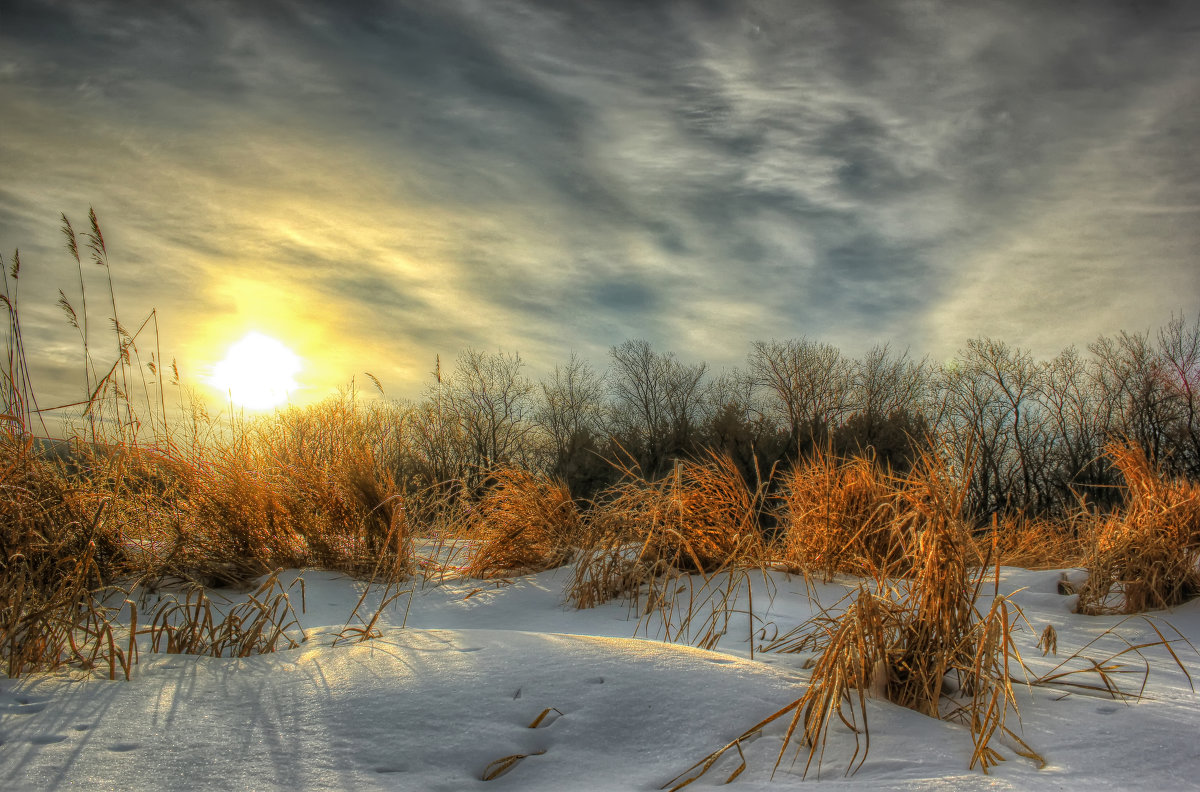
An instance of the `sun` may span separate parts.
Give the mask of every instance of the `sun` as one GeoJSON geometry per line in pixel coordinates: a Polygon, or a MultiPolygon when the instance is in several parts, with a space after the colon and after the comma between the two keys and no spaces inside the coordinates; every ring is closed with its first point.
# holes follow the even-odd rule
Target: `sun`
{"type": "Polygon", "coordinates": [[[294,377],[302,369],[302,360],[290,349],[278,340],[257,332],[251,332],[229,347],[225,357],[215,365],[209,382],[238,405],[247,409],[268,409],[282,404],[297,387],[294,377]]]}

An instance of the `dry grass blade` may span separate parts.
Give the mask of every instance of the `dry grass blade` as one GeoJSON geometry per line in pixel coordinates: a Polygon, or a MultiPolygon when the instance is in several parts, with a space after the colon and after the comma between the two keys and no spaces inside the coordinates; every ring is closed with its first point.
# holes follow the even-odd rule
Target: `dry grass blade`
{"type": "MultiPolygon", "coordinates": [[[[73,657],[72,662],[85,670],[99,669],[107,666],[109,680],[116,679],[118,665],[126,681],[130,679],[133,665],[137,662],[137,649],[136,636],[131,628],[125,648],[118,646],[112,614],[93,598],[81,610],[81,617],[66,633],[73,657]]],[[[136,626],[136,611],[132,603],[126,602],[133,610],[130,621],[136,626]]]]}
{"type": "MultiPolygon", "coordinates": [[[[789,714],[793,713],[799,705],[799,700],[796,700],[746,730],[739,737],[708,755],[674,778],[662,785],[660,789],[670,788],[669,792],[674,792],[687,786],[707,773],[728,751],[736,749],[744,760],[744,754],[741,750],[741,743],[751,741],[760,735],[765,727],[789,714]]],[[[726,783],[741,773],[740,768],[726,783]]]]}
{"type": "Polygon", "coordinates": [[[1143,653],[1147,650],[1159,648],[1164,650],[1187,680],[1190,687],[1195,690],[1191,675],[1176,650],[1175,646],[1183,646],[1200,656],[1195,646],[1174,627],[1167,625],[1173,635],[1165,634],[1153,618],[1146,616],[1131,616],[1106,630],[1045,673],[1032,680],[1032,684],[1044,686],[1059,687],[1099,694],[1122,700],[1137,700],[1143,697],[1150,672],[1149,658],[1143,653]],[[1157,639],[1134,643],[1119,632],[1119,628],[1135,618],[1148,627],[1157,639]],[[1124,645],[1119,651],[1107,653],[1099,661],[1086,654],[1107,637],[1124,645]],[[1138,680],[1136,687],[1122,684],[1122,677],[1133,676],[1138,680]],[[1122,658],[1138,659],[1137,667],[1131,665],[1122,658]]]}
{"type": "Polygon", "coordinates": [[[547,726],[556,721],[558,718],[550,718],[548,722],[547,719],[552,713],[557,713],[558,717],[565,716],[562,712],[556,708],[545,708],[530,724],[527,728],[536,729],[545,722],[547,726]]]}
{"type": "Polygon", "coordinates": [[[1043,656],[1048,654],[1057,655],[1057,632],[1052,624],[1047,624],[1040,636],[1037,645],[1042,650],[1043,656]]]}
{"type": "MultiPolygon", "coordinates": [[[[415,585],[405,590],[399,587],[406,576],[407,558],[412,554],[409,548],[399,549],[406,537],[399,521],[393,519],[384,542],[385,546],[396,548],[396,556],[391,558],[386,554],[381,554],[371,575],[348,618],[346,624],[333,641],[333,646],[344,640],[366,641],[381,636],[380,632],[375,626],[386,609],[397,599],[405,593],[409,593],[409,607],[415,590],[415,585]],[[379,605],[369,620],[364,622],[359,614],[373,585],[381,579],[384,584],[379,605]],[[359,619],[360,625],[349,625],[355,619],[359,619]]],[[[406,610],[404,622],[408,617],[406,610]]]]}
{"type": "MultiPolygon", "coordinates": [[[[345,641],[361,642],[379,637],[383,634],[375,626],[380,617],[389,605],[407,592],[411,596],[415,589],[389,591],[389,587],[385,587],[380,603],[371,618],[367,621],[358,625],[345,625],[334,638],[331,645],[335,646],[339,643],[345,641]]],[[[351,614],[350,619],[359,618],[358,613],[370,588],[368,585],[364,590],[351,614]]]]}
{"type": "Polygon", "coordinates": [[[516,754],[503,757],[488,764],[481,775],[481,780],[486,781],[491,781],[503,775],[508,772],[517,764],[522,760],[531,756],[543,755],[546,751],[537,751],[527,754],[516,754]]]}
{"type": "Polygon", "coordinates": [[[301,577],[284,589],[275,572],[269,576],[245,601],[234,606],[223,616],[215,615],[212,601],[200,587],[192,587],[182,602],[169,597],[157,608],[144,631],[151,642],[152,651],[173,654],[193,654],[220,657],[244,657],[276,651],[281,643],[287,648],[297,648],[306,638],[288,594],[292,588],[299,587],[303,602],[304,584],[301,577]]]}
{"type": "MultiPolygon", "coordinates": [[[[746,770],[747,764],[746,758],[741,746],[742,737],[715,752],[687,771],[682,775],[667,783],[673,785],[668,792],[674,792],[686,787],[701,777],[711,769],[721,757],[731,749],[736,749],[740,759],[739,765],[723,783],[730,784],[746,770]]],[[[659,788],[665,789],[666,785],[659,788]]]]}

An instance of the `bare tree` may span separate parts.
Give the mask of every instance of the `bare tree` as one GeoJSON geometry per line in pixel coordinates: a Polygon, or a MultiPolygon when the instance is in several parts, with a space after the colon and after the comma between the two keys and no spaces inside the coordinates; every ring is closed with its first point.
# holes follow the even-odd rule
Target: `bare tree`
{"type": "Polygon", "coordinates": [[[598,459],[598,441],[604,430],[606,383],[604,376],[596,372],[588,363],[573,353],[565,366],[556,366],[551,379],[541,384],[541,397],[535,419],[549,441],[554,472],[565,479],[573,492],[593,489],[593,479],[598,478],[598,470],[602,469],[598,459]]]}
{"type": "Polygon", "coordinates": [[[657,353],[646,340],[632,339],[612,348],[610,352],[614,365],[609,381],[617,412],[618,423],[640,446],[638,460],[648,474],[659,473],[669,458],[690,450],[696,439],[700,413],[704,402],[706,363],[687,365],[679,362],[671,352],[657,353]]]}
{"type": "Polygon", "coordinates": [[[1038,449],[1045,437],[1045,418],[1036,400],[1044,367],[1036,362],[1029,353],[989,339],[971,339],[941,374],[939,383],[945,407],[941,427],[944,442],[957,454],[963,467],[973,471],[970,508],[976,514],[1013,508],[1030,509],[1038,499],[1047,459],[1038,449]]]}
{"type": "Polygon", "coordinates": [[[1085,355],[1070,347],[1049,362],[1036,360],[1029,351],[985,338],[972,339],[942,368],[879,344],[857,360],[844,357],[836,347],[802,338],[754,343],[745,371],[728,371],[711,381],[706,363],[687,364],[637,338],[610,348],[611,369],[603,375],[574,355],[538,387],[527,380],[519,356],[464,350],[452,375],[430,388],[423,402],[396,422],[405,442],[397,466],[428,482],[458,479],[477,486],[479,472],[501,463],[549,467],[565,478],[577,494],[590,493],[610,480],[611,470],[602,460],[619,442],[650,477],[663,473],[675,457],[708,447],[730,453],[749,479],[755,469],[805,452],[828,439],[839,454],[872,449],[879,462],[899,469],[912,462],[929,430],[970,477],[966,510],[979,517],[999,510],[1047,511],[1069,507],[1081,492],[1104,504],[1116,497],[1115,474],[1102,457],[1105,444],[1115,439],[1133,439],[1170,474],[1200,478],[1200,315],[1191,321],[1175,317],[1157,332],[1100,337],[1085,355]]]}
{"type": "Polygon", "coordinates": [[[465,441],[471,473],[471,485],[478,483],[478,476],[498,464],[529,464],[531,449],[526,441],[534,427],[533,418],[535,407],[533,383],[522,373],[524,363],[517,354],[491,354],[468,348],[461,353],[451,376],[446,382],[443,397],[446,410],[455,422],[465,441]]]}
{"type": "Polygon", "coordinates": [[[1168,366],[1150,342],[1148,333],[1132,334],[1122,331],[1117,337],[1102,337],[1088,347],[1095,359],[1094,380],[1106,409],[1111,410],[1110,439],[1128,439],[1139,444],[1150,458],[1165,464],[1172,441],[1171,427],[1178,417],[1180,403],[1169,384],[1168,366]]]}
{"type": "Polygon", "coordinates": [[[828,429],[837,423],[845,411],[850,384],[850,365],[836,347],[802,338],[783,341],[755,342],[748,359],[748,368],[756,383],[774,395],[777,406],[788,428],[792,446],[797,453],[819,441],[828,429]]]}
{"type": "Polygon", "coordinates": [[[1013,477],[1004,495],[1008,505],[1028,509],[1044,498],[1042,483],[1045,470],[1045,454],[1038,452],[1045,447],[1046,418],[1036,398],[1041,389],[1045,366],[1035,361],[1029,352],[989,339],[979,339],[968,342],[968,349],[973,363],[983,375],[994,383],[1002,400],[1001,408],[1007,415],[1007,432],[1015,455],[1013,477]]]}
{"type": "Polygon", "coordinates": [[[1200,313],[1189,325],[1181,314],[1174,318],[1158,332],[1159,350],[1166,382],[1164,386],[1177,405],[1175,455],[1175,466],[1178,471],[1193,478],[1200,478],[1200,313]]]}
{"type": "Polygon", "coordinates": [[[871,449],[879,463],[894,469],[907,469],[926,440],[929,430],[925,418],[926,403],[931,391],[930,370],[927,360],[913,360],[906,351],[894,354],[886,344],[875,346],[860,359],[852,362],[847,407],[849,414],[835,435],[835,447],[842,453],[858,453],[871,449]]]}
{"type": "Polygon", "coordinates": [[[465,477],[468,454],[466,441],[458,422],[446,407],[446,402],[434,395],[423,400],[413,411],[405,427],[405,441],[412,454],[415,471],[413,484],[419,489],[436,485],[445,485],[465,477]]]}
{"type": "Polygon", "coordinates": [[[666,401],[669,442],[674,453],[689,450],[698,440],[698,430],[706,404],[708,390],[705,380],[708,368],[705,362],[689,365],[678,362],[671,353],[667,353],[665,365],[666,371],[666,401]]]}
{"type": "Polygon", "coordinates": [[[885,344],[873,346],[860,360],[854,362],[852,368],[850,402],[855,410],[873,417],[882,418],[901,410],[918,410],[922,408],[929,386],[928,372],[929,368],[927,360],[913,360],[907,351],[895,353],[885,344]]]}
{"type": "Polygon", "coordinates": [[[1089,494],[1093,500],[1109,500],[1112,479],[1099,458],[1109,430],[1107,413],[1094,383],[1088,362],[1082,359],[1075,347],[1069,347],[1048,364],[1039,391],[1039,398],[1047,418],[1048,436],[1046,442],[1053,469],[1049,477],[1062,505],[1069,505],[1077,494],[1089,494]]]}
{"type": "Polygon", "coordinates": [[[749,374],[737,369],[725,371],[710,384],[704,436],[706,445],[716,451],[727,454],[734,460],[746,481],[751,482],[762,476],[768,476],[773,466],[784,458],[789,438],[772,411],[766,395],[749,374]]]}

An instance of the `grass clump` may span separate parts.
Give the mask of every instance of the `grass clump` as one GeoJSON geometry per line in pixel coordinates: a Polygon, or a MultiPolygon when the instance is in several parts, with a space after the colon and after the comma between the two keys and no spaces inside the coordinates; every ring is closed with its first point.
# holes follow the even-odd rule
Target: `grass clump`
{"type": "MultiPolygon", "coordinates": [[[[757,514],[763,488],[752,492],[730,456],[713,454],[699,460],[679,460],[670,474],[657,481],[648,481],[635,470],[626,469],[626,479],[603,492],[588,517],[590,542],[580,559],[566,595],[577,608],[591,607],[622,595],[636,597],[644,584],[652,583],[664,575],[694,573],[706,574],[746,563],[760,563],[763,549],[757,514]]],[[[646,607],[655,603],[652,595],[646,607]]]]}
{"type": "Polygon", "coordinates": [[[138,635],[144,635],[148,639],[151,651],[181,654],[206,655],[216,657],[244,657],[275,652],[280,645],[287,649],[297,648],[306,638],[289,595],[292,588],[299,587],[303,611],[304,583],[300,577],[287,587],[282,585],[276,572],[267,576],[245,600],[222,615],[201,587],[192,587],[181,602],[177,597],[169,596],[157,605],[144,629],[138,631],[136,609],[131,618],[131,632],[135,642],[138,635]]]}
{"type": "Polygon", "coordinates": [[[983,552],[995,544],[998,564],[1033,569],[1060,569],[1078,566],[1084,563],[1086,538],[1093,530],[1095,518],[1093,514],[1081,506],[1078,510],[1061,519],[1029,518],[1019,515],[996,516],[991,527],[975,537],[983,552]]]}
{"type": "Polygon", "coordinates": [[[1169,479],[1150,461],[1140,446],[1130,443],[1116,443],[1108,445],[1106,452],[1123,477],[1125,483],[1124,504],[1097,525],[1086,565],[1089,571],[1087,580],[1080,589],[1077,610],[1082,613],[1134,613],[1174,607],[1200,593],[1200,486],[1192,481],[1169,479]]]}
{"type": "Polygon", "coordinates": [[[85,647],[86,639],[76,630],[93,622],[91,592],[121,569],[125,560],[121,547],[109,529],[105,500],[92,498],[70,486],[58,461],[47,457],[30,438],[5,427],[0,430],[0,658],[10,678],[32,671],[53,670],[71,662],[96,661],[100,646],[85,647]]]}
{"type": "Polygon", "coordinates": [[[175,449],[123,444],[89,450],[83,486],[96,487],[105,482],[118,509],[116,518],[124,539],[141,549],[139,560],[148,577],[177,577],[208,585],[243,585],[280,567],[318,567],[363,576],[382,566],[392,578],[409,573],[410,535],[405,500],[388,467],[375,456],[368,438],[375,429],[371,414],[344,397],[303,409],[294,409],[233,428],[184,454],[175,449]],[[103,474],[105,469],[120,469],[121,476],[103,474]]]}
{"type": "MultiPolygon", "coordinates": [[[[73,666],[129,675],[143,631],[130,629],[128,642],[117,640],[117,613],[103,604],[112,594],[112,582],[123,579],[131,590],[171,577],[202,586],[247,586],[283,567],[319,566],[393,584],[408,573],[409,547],[403,509],[388,474],[358,446],[336,439],[328,453],[284,443],[277,437],[249,429],[185,454],[171,442],[150,446],[126,433],[109,440],[38,443],[19,421],[0,426],[0,657],[9,676],[73,666]]],[[[214,622],[202,594],[190,607],[162,605],[149,614],[154,643],[179,644],[175,638],[161,638],[202,610],[215,644],[239,652],[273,651],[277,645],[296,643],[286,634],[296,623],[286,599],[260,588],[249,596],[255,613],[233,611],[214,622]]],[[[317,411],[310,419],[330,420],[317,411]]]]}
{"type": "MultiPolygon", "coordinates": [[[[849,728],[854,743],[846,772],[860,768],[871,745],[867,718],[870,700],[885,700],[935,718],[957,721],[968,728],[975,746],[968,765],[986,772],[1003,758],[996,741],[1004,742],[1017,754],[1043,765],[1043,760],[1008,724],[1009,716],[1019,715],[1013,683],[1022,679],[1029,684],[1083,690],[1124,700],[1138,700],[1150,668],[1143,651],[1163,647],[1179,669],[1191,680],[1174,647],[1191,645],[1177,632],[1165,631],[1147,620],[1155,638],[1131,643],[1111,628],[1043,675],[1034,675],[1022,657],[1014,636],[1022,624],[1032,630],[1020,608],[1000,592],[997,552],[1000,530],[990,532],[991,545],[983,549],[962,515],[967,487],[939,457],[927,452],[910,475],[895,481],[886,512],[891,533],[902,541],[902,556],[838,605],[773,640],[760,651],[813,652],[812,677],[804,693],[689,769],[668,784],[675,791],[709,771],[725,753],[736,750],[743,759],[732,780],[746,767],[742,746],[773,722],[788,719],[775,769],[798,740],[797,751],[808,750],[803,773],[820,769],[833,727],[840,723],[849,728]],[[1090,655],[1100,638],[1112,635],[1124,647],[1099,660],[1090,655]],[[1142,686],[1126,687],[1120,677],[1134,671],[1142,686]],[[1127,664],[1130,659],[1141,659],[1141,673],[1127,664]],[[995,568],[994,586],[988,586],[988,570],[995,568]]],[[[1110,524],[1111,530],[1147,523],[1160,533],[1174,525],[1177,552],[1187,535],[1178,525],[1194,525],[1195,488],[1155,476],[1137,453],[1126,448],[1117,462],[1132,473],[1132,485],[1144,488],[1110,524]]],[[[1043,652],[1057,652],[1057,637],[1049,626],[1038,643],[1043,652]]]]}
{"type": "Polygon", "coordinates": [[[406,496],[396,479],[397,462],[391,456],[389,438],[399,430],[407,415],[384,406],[359,404],[352,391],[309,408],[289,410],[262,422],[254,439],[263,468],[277,470],[290,500],[295,529],[302,539],[307,564],[363,575],[377,567],[382,559],[389,576],[399,578],[409,573],[413,525],[406,496]]]}
{"type": "Polygon", "coordinates": [[[469,576],[481,578],[540,571],[560,566],[571,559],[581,537],[582,518],[565,483],[555,478],[539,476],[517,468],[504,468],[495,471],[488,477],[491,484],[472,510],[468,524],[469,534],[475,546],[464,572],[469,576]]]}
{"type": "Polygon", "coordinates": [[[886,566],[874,559],[878,573],[874,586],[861,585],[839,614],[828,610],[764,647],[762,651],[815,652],[812,679],[805,693],[690,769],[673,788],[678,789],[708,769],[721,756],[774,721],[791,715],[776,764],[777,769],[795,739],[809,750],[804,772],[820,767],[831,727],[840,722],[851,729],[855,743],[848,770],[861,766],[869,749],[868,700],[886,700],[932,717],[956,719],[968,725],[976,745],[970,764],[985,771],[1002,757],[990,744],[997,735],[1009,738],[1023,755],[1038,758],[1005,723],[1016,707],[1011,681],[1022,662],[1011,634],[1020,611],[997,591],[990,604],[980,604],[987,558],[979,558],[969,527],[961,517],[965,488],[936,456],[927,453],[909,476],[896,482],[883,504],[868,511],[879,516],[879,530],[898,544],[886,546],[892,559],[886,566]]]}
{"type": "Polygon", "coordinates": [[[891,568],[903,557],[902,539],[894,530],[890,502],[894,492],[892,484],[869,457],[854,457],[842,460],[827,452],[819,452],[810,458],[797,463],[784,476],[780,497],[780,523],[783,529],[780,553],[784,565],[791,570],[820,576],[828,582],[836,572],[874,577],[891,568]]]}

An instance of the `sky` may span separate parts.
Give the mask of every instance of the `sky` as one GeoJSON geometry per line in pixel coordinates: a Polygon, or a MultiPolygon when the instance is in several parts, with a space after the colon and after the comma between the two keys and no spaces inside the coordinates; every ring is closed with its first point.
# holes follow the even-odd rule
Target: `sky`
{"type": "MultiPolygon", "coordinates": [[[[1189,2],[508,2],[504,0],[173,2],[0,0],[0,251],[21,250],[20,311],[42,401],[78,399],[84,390],[79,337],[55,304],[60,288],[78,308],[79,277],[59,230],[61,212],[81,231],[93,206],[105,232],[120,320],[134,327],[155,308],[162,354],[203,390],[230,345],[252,332],[281,341],[303,361],[293,399],[310,402],[369,370],[393,397],[419,397],[439,356],[446,367],[464,347],[519,354],[538,377],[575,353],[603,367],[609,347],[634,337],[718,370],[743,363],[753,341],[808,336],[857,355],[878,342],[945,360],[974,336],[989,336],[1045,356],[1120,331],[1154,331],[1179,312],[1194,317],[1200,305],[1200,4],[1189,2]]],[[[103,270],[86,266],[93,349],[111,341],[101,331],[110,311],[103,270]]]]}

